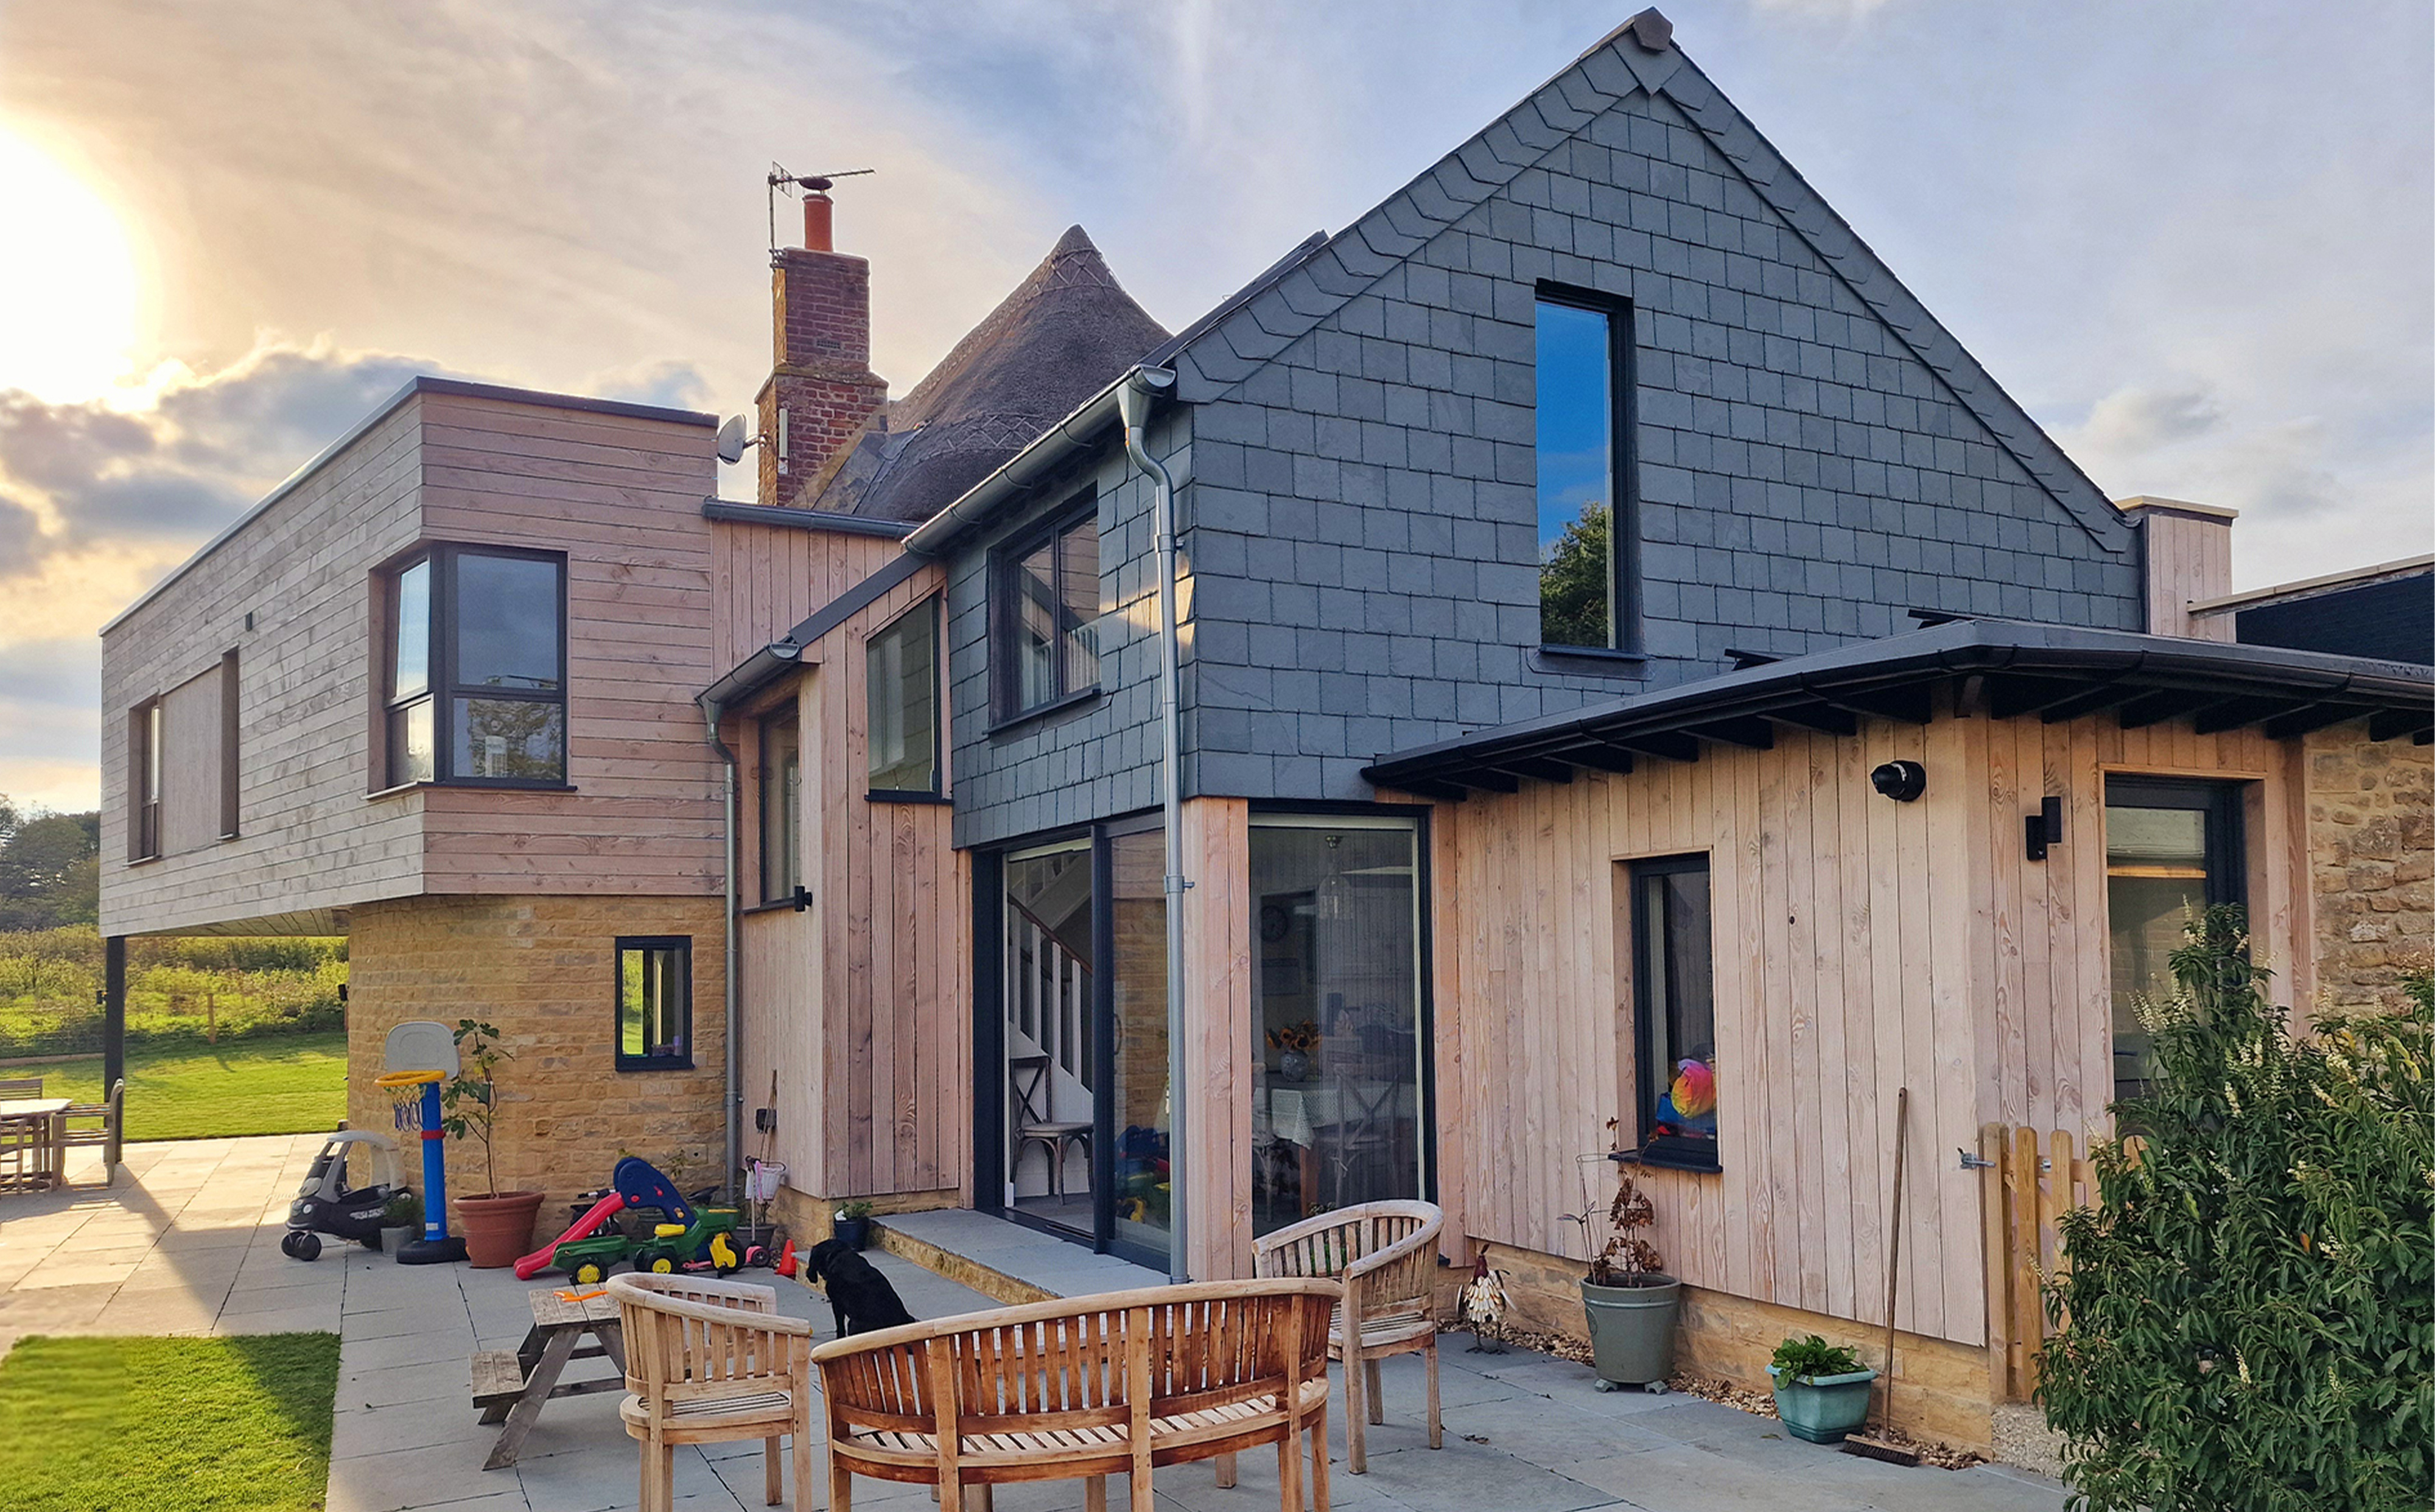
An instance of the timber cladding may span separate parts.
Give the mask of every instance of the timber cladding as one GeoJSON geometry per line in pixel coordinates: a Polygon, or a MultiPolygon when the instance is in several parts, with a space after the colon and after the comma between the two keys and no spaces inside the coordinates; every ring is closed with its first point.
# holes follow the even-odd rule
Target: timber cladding
{"type": "Polygon", "coordinates": [[[699,503],[716,486],[711,432],[682,419],[431,386],[414,387],[104,631],[103,926],[111,934],[274,927],[279,918],[310,915],[338,927],[352,905],[428,892],[713,893],[719,884],[718,772],[691,697],[716,675],[711,653],[712,538],[699,503]],[[568,792],[509,792],[428,786],[378,796],[379,570],[424,543],[443,541],[561,551],[567,557],[568,792]],[[129,711],[164,695],[171,743],[219,719],[233,722],[235,772],[199,762],[164,762],[164,856],[128,865],[129,711]],[[233,709],[205,678],[234,653],[233,709]]]}
{"type": "Polygon", "coordinates": [[[1638,770],[1436,806],[1433,829],[1440,1190],[1453,1233],[1549,1254],[1577,1255],[1582,1239],[1560,1214],[1607,1203],[1615,1177],[1608,1161],[1576,1162],[1610,1148],[1607,1119],[1623,1114],[1623,1143],[1634,1145],[1630,955],[1618,862],[1704,850],[1712,861],[1721,1173],[1641,1172],[1660,1217],[1653,1236],[1673,1275],[1710,1292],[1881,1328],[1892,1115],[1898,1087],[1911,1095],[1898,1327],[1974,1348],[1986,1337],[1979,1178],[1954,1159],[1986,1123],[2072,1129],[2102,1127],[2113,1077],[2103,833],[2104,778],[2113,771],[2219,777],[2247,783],[2251,897],[2261,948],[2305,1002],[2296,947],[2310,936],[2297,747],[2245,730],[2200,736],[2185,720],[2127,731],[2099,717],[2057,724],[1942,716],[1926,728],[1868,719],[1853,739],[1780,730],[1770,750],[1713,747],[1696,764],[1644,759],[1638,770]],[[2065,799],[2067,841],[2044,863],[2025,860],[2022,820],[2048,794],[2065,799]],[[1898,804],[1871,791],[1869,770],[1894,758],[1925,764],[1926,796],[1898,804]]]}
{"type": "MultiPolygon", "coordinates": [[[[496,1148],[500,1181],[510,1188],[544,1190],[544,1239],[564,1227],[562,1203],[606,1184],[620,1154],[639,1154],[688,1187],[715,1181],[722,1160],[723,946],[720,900],[699,897],[488,896],[402,900],[361,905],[351,918],[348,1119],[352,1128],[393,1130],[390,1094],[375,1086],[388,1030],[405,1020],[492,1022],[512,1057],[499,1074],[500,1112],[496,1148]],[[614,1058],[615,941],[622,935],[691,936],[692,1069],[618,1072],[614,1058]]],[[[449,1191],[461,1195],[486,1186],[478,1144],[454,1140],[447,1144],[449,1191]]],[[[410,1140],[400,1140],[401,1176],[421,1189],[421,1155],[410,1140]]]]}

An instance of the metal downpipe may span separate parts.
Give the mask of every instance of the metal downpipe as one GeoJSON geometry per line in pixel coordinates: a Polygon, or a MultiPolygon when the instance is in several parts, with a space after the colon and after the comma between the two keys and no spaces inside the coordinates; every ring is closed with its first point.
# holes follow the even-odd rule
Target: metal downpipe
{"type": "Polygon", "coordinates": [[[1145,427],[1153,388],[1159,378],[1138,369],[1119,388],[1117,398],[1127,453],[1152,483],[1160,624],[1160,714],[1169,1096],[1170,1279],[1180,1282],[1189,1279],[1186,1185],[1193,1173],[1187,1151],[1185,1023],[1186,985],[1183,942],[1183,894],[1192,885],[1183,873],[1179,716],[1180,652],[1176,593],[1177,549],[1172,473],[1147,450],[1145,427]]]}
{"type": "Polygon", "coordinates": [[[723,1021],[724,1079],[722,1106],[724,1143],[723,1185],[732,1198],[741,1194],[737,1182],[741,1164],[740,1074],[741,1071],[739,899],[736,872],[738,853],[739,785],[737,754],[721,739],[717,729],[724,706],[712,700],[703,702],[707,740],[723,763],[723,1021]]]}

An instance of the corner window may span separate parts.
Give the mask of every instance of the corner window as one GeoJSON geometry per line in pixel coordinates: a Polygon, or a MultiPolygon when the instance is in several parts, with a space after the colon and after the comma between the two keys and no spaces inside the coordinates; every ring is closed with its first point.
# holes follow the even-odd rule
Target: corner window
{"type": "Polygon", "coordinates": [[[996,561],[995,604],[998,617],[994,662],[998,670],[998,705],[1001,718],[1012,717],[1096,688],[1098,682],[1097,629],[1100,610],[1099,555],[1095,505],[1079,514],[1001,553],[996,561]]]}
{"type": "Polygon", "coordinates": [[[130,710],[129,725],[129,861],[157,859],[161,852],[161,817],[163,709],[161,699],[153,698],[130,710]]]}
{"type": "Polygon", "coordinates": [[[620,937],[616,942],[617,974],[616,1068],[620,1070],[691,1069],[691,1017],[690,938],[682,936],[620,937]]]}
{"type": "Polygon", "coordinates": [[[799,721],[791,702],[783,713],[772,714],[759,722],[758,800],[761,856],[761,901],[767,904],[792,900],[800,882],[799,824],[802,779],[799,721]]]}
{"type": "Polygon", "coordinates": [[[1558,649],[1636,652],[1640,644],[1636,525],[1631,490],[1631,311],[1628,303],[1543,290],[1536,306],[1536,469],[1543,645],[1558,649]]]}
{"type": "Polygon", "coordinates": [[[444,545],[393,571],[389,581],[389,663],[387,669],[387,785],[431,782],[509,786],[563,786],[566,779],[566,732],[564,558],[557,555],[444,545]]]}
{"type": "Polygon", "coordinates": [[[1717,1074],[1709,861],[1703,854],[1635,863],[1630,872],[1641,1159],[1648,1163],[1716,1170],[1718,1108],[1721,1092],[1717,1074]]]}
{"type": "Polygon", "coordinates": [[[2209,905],[2244,902],[2240,788],[2229,783],[2111,777],[2107,781],[2104,844],[2106,873],[2115,1096],[2118,1101],[2146,1095],[2155,1073],[2150,1037],[2139,1019],[2143,1003],[2168,1001],[2176,989],[2169,958],[2184,944],[2184,924],[2209,905]]]}
{"type": "Polygon", "coordinates": [[[936,658],[938,600],[933,596],[872,637],[867,645],[869,784],[872,793],[934,795],[939,791],[938,678],[936,658]]]}

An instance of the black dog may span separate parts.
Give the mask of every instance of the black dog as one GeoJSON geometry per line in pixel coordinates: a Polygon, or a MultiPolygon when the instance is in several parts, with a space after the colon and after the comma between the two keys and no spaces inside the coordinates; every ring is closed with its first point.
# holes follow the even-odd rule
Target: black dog
{"type": "Polygon", "coordinates": [[[873,1331],[915,1322],[889,1281],[874,1265],[838,1240],[830,1239],[815,1245],[803,1258],[803,1279],[821,1283],[831,1303],[839,1336],[873,1331]]]}

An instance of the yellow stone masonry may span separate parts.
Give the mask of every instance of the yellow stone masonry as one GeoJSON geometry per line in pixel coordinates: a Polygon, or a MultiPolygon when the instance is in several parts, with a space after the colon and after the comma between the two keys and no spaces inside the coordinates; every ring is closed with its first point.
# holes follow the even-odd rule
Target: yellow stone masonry
{"type": "MultiPolygon", "coordinates": [[[[620,1154],[640,1154],[689,1187],[717,1181],[723,1137],[721,1119],[723,950],[719,899],[692,897],[452,896],[360,905],[352,916],[349,1022],[349,1123],[354,1128],[392,1129],[390,1095],[374,1086],[388,1029],[402,1021],[478,1019],[496,1025],[514,1058],[502,1069],[496,1153],[502,1186],[545,1191],[541,1237],[549,1238],[565,1226],[565,1205],[579,1193],[606,1185],[620,1154]],[[694,1070],[620,1073],[614,1066],[614,941],[621,936],[691,936],[694,1070]]],[[[485,1186],[478,1143],[470,1139],[448,1143],[448,1191],[459,1195],[485,1186]]],[[[407,1140],[400,1147],[402,1173],[420,1189],[421,1152],[407,1140]]]]}
{"type": "Polygon", "coordinates": [[[2397,1002],[2400,965],[2435,948],[2435,747],[2414,745],[2406,738],[2371,743],[2359,724],[2347,724],[2308,738],[2306,746],[2308,822],[2315,933],[2317,998],[2329,1006],[2397,1002]]]}

